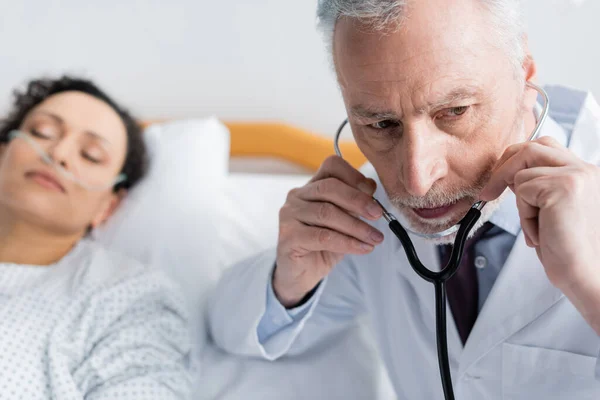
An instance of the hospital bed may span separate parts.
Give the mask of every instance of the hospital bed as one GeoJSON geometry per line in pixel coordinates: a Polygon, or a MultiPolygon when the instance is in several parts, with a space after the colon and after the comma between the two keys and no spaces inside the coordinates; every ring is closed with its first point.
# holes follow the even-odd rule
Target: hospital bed
{"type": "MultiPolygon", "coordinates": [[[[148,176],[129,195],[113,219],[94,233],[96,240],[142,261],[154,268],[163,268],[182,286],[184,295],[192,311],[195,391],[194,399],[259,399],[263,400],[344,399],[393,399],[393,393],[370,333],[364,321],[358,321],[350,331],[342,333],[302,356],[271,362],[255,359],[244,359],[225,354],[214,346],[207,334],[205,311],[210,294],[223,271],[242,259],[276,244],[279,212],[289,190],[305,184],[326,157],[333,153],[332,140],[288,125],[272,123],[223,123],[215,118],[160,122],[146,121],[145,139],[150,151],[150,168],[148,176]]],[[[346,142],[341,145],[346,158],[357,169],[366,161],[354,143],[346,142]]]]}

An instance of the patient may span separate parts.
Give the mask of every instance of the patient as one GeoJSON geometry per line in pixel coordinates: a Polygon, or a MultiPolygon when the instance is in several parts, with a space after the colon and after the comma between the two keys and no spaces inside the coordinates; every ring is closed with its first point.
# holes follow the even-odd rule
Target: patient
{"type": "Polygon", "coordinates": [[[12,110],[0,125],[0,397],[31,399],[182,399],[187,397],[190,384],[187,369],[189,350],[188,328],[182,305],[166,277],[131,260],[102,248],[88,238],[88,233],[109,218],[129,189],[144,176],[146,155],[139,127],[134,119],[89,81],[64,77],[57,80],[38,80],[30,82],[24,92],[16,92],[12,110]]]}

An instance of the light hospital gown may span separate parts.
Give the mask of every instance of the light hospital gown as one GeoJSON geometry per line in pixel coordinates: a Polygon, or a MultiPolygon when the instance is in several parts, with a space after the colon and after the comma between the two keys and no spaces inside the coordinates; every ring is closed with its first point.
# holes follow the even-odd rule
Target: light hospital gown
{"type": "Polygon", "coordinates": [[[56,264],[48,267],[0,264],[0,399],[52,399],[61,400],[90,399],[150,399],[155,400],[184,399],[188,397],[190,382],[187,369],[190,345],[187,320],[182,302],[165,276],[123,256],[111,252],[88,240],[82,240],[69,254],[56,264]]]}

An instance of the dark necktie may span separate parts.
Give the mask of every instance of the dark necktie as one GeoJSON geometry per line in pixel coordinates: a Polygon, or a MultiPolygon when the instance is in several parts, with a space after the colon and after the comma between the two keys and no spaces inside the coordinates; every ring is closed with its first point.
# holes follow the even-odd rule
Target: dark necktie
{"type": "MultiPolygon", "coordinates": [[[[475,235],[466,242],[459,269],[456,273],[447,283],[447,294],[448,302],[454,318],[463,345],[465,344],[477,318],[478,314],[478,280],[476,268],[474,263],[475,253],[475,244],[494,226],[488,222],[481,227],[475,234],[475,235]]],[[[441,247],[441,263],[442,269],[446,265],[450,257],[452,245],[445,245],[441,247]]]]}

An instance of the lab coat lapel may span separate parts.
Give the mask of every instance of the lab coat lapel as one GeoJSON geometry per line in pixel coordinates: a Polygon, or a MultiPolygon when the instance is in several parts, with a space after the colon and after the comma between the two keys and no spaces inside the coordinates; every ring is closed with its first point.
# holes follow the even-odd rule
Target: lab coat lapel
{"type": "Polygon", "coordinates": [[[538,317],[562,298],[563,294],[550,283],[535,250],[527,246],[522,233],[520,233],[511,252],[478,317],[469,337],[460,361],[459,377],[463,375],[470,366],[494,347],[538,317]]]}

